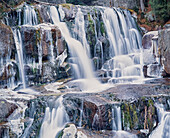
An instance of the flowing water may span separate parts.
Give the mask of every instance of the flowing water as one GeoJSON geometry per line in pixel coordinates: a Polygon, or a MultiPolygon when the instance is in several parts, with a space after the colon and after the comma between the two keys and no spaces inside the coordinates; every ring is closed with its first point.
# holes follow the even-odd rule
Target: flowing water
{"type": "Polygon", "coordinates": [[[114,107],[113,105],[112,112],[112,130],[122,130],[121,116],[121,111],[120,106],[116,105],[114,107]]]}
{"type": "Polygon", "coordinates": [[[24,13],[24,23],[22,24],[27,25],[34,25],[38,24],[38,20],[37,15],[35,11],[33,6],[28,6],[30,5],[25,4],[24,13]]]}
{"type": "Polygon", "coordinates": [[[38,137],[43,138],[48,138],[46,137],[54,138],[58,135],[61,130],[65,127],[66,123],[70,122],[69,121],[69,118],[66,112],[65,107],[64,108],[62,101],[63,103],[63,96],[60,96],[55,102],[55,107],[52,107],[52,109],[49,107],[46,108],[44,119],[42,124],[40,132],[40,136],[38,137]]]}
{"type": "Polygon", "coordinates": [[[23,52],[22,41],[21,34],[19,30],[14,30],[13,32],[15,44],[16,46],[18,58],[20,70],[21,78],[24,90],[26,87],[26,83],[25,79],[24,66],[23,52]]]}
{"type": "Polygon", "coordinates": [[[70,51],[72,57],[76,57],[79,59],[77,60],[76,60],[74,64],[76,64],[78,69],[75,70],[76,74],[81,74],[76,76],[81,77],[77,79],[81,79],[85,79],[85,81],[83,80],[83,84],[82,88],[83,90],[92,89],[98,85],[99,85],[99,83],[95,78],[94,73],[93,75],[93,70],[91,62],[85,50],[84,49],[83,45],[77,40],[71,37],[69,30],[65,22],[60,22],[60,21],[57,9],[53,6],[50,7],[50,12],[53,23],[58,26],[62,33],[62,34],[66,41],[70,51]]]}
{"type": "Polygon", "coordinates": [[[111,78],[110,79],[109,82],[117,83],[126,82],[130,82],[134,80],[143,78],[142,62],[141,53],[141,37],[139,33],[136,28],[135,22],[129,14],[129,12],[114,8],[115,9],[108,8],[104,8],[104,12],[102,12],[102,16],[106,29],[110,44],[110,55],[111,59],[106,62],[103,66],[102,69],[107,72],[107,77],[111,78]]]}
{"type": "Polygon", "coordinates": [[[154,128],[156,129],[150,134],[149,138],[169,138],[170,134],[170,112],[166,112],[163,105],[161,104],[156,104],[155,107],[156,105],[158,115],[158,119],[159,123],[157,127],[158,128],[154,128]]]}
{"type": "Polygon", "coordinates": [[[85,27],[85,23],[84,16],[81,10],[81,8],[78,8],[78,11],[75,18],[75,27],[74,29],[76,33],[75,34],[75,38],[81,42],[85,50],[87,55],[90,57],[90,48],[86,38],[87,38],[86,36],[85,27]]]}

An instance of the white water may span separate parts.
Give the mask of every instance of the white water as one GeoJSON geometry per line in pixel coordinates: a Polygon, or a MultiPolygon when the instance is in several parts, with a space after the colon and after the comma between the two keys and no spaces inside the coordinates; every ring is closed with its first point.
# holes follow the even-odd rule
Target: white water
{"type": "Polygon", "coordinates": [[[92,89],[98,85],[100,84],[95,78],[94,74],[93,73],[92,65],[90,59],[89,59],[87,54],[84,49],[82,44],[79,41],[72,38],[70,34],[67,26],[66,23],[60,21],[57,9],[53,6],[50,7],[50,12],[53,23],[58,26],[62,33],[62,34],[66,41],[70,50],[71,54],[72,57],[76,57],[79,59],[73,64],[77,64],[78,69],[74,71],[78,73],[75,74],[80,74],[80,78],[77,79],[79,79],[83,78],[87,80],[86,82],[85,80],[84,86],[81,88],[84,90],[92,89]]]}
{"type": "Polygon", "coordinates": [[[79,127],[82,127],[82,123],[83,113],[83,106],[84,102],[83,99],[81,103],[80,116],[79,127]]]}
{"type": "Polygon", "coordinates": [[[43,138],[53,138],[57,137],[58,133],[65,127],[66,123],[70,122],[69,121],[69,119],[62,102],[63,102],[63,96],[60,96],[55,102],[55,108],[54,106],[51,110],[50,107],[47,107],[45,113],[44,119],[42,124],[40,132],[40,136],[38,137],[43,138]]]}
{"type": "Polygon", "coordinates": [[[78,8],[78,11],[75,18],[75,27],[74,29],[76,33],[75,34],[75,38],[81,42],[84,47],[85,51],[86,49],[86,53],[90,58],[90,48],[86,38],[85,25],[85,24],[84,16],[80,8],[78,8]]]}
{"type": "Polygon", "coordinates": [[[34,25],[38,24],[37,16],[33,6],[29,6],[25,4],[24,11],[24,23],[22,24],[27,25],[34,25]]]}
{"type": "MultiPolygon", "coordinates": [[[[100,49],[100,50],[101,56],[100,54],[101,62],[102,66],[104,62],[104,55],[102,42],[98,39],[97,30],[95,18],[97,17],[94,17],[94,19],[90,13],[90,17],[93,22],[94,26],[95,34],[96,42],[94,50],[94,57],[97,57],[98,56],[96,51],[98,50],[96,49],[100,49]]],[[[99,69],[99,65],[97,65],[97,69],[99,69]]],[[[99,31],[100,33],[100,30],[99,31]]]]}
{"type": "Polygon", "coordinates": [[[21,76],[23,87],[25,90],[26,86],[25,79],[24,66],[23,53],[22,40],[20,31],[15,29],[13,32],[14,39],[17,51],[17,52],[19,63],[20,74],[21,76]]]}
{"type": "Polygon", "coordinates": [[[109,38],[110,44],[110,55],[111,59],[106,62],[103,66],[102,69],[107,72],[107,77],[111,78],[110,79],[109,82],[119,83],[128,81],[133,81],[133,77],[135,79],[139,79],[143,78],[143,74],[142,65],[143,64],[142,60],[142,56],[140,48],[141,48],[141,37],[139,33],[136,28],[136,26],[132,18],[127,11],[123,11],[119,9],[117,9],[105,8],[103,13],[102,11],[102,16],[106,29],[107,34],[109,38]]]}
{"type": "Polygon", "coordinates": [[[149,138],[169,138],[170,136],[170,112],[166,112],[163,105],[161,104],[156,104],[155,107],[156,105],[158,115],[158,119],[159,123],[156,129],[155,127],[155,131],[154,129],[153,131],[150,135],[149,138]]]}
{"type": "Polygon", "coordinates": [[[120,106],[116,105],[112,108],[112,130],[122,130],[122,126],[121,117],[121,111],[120,106]]]}

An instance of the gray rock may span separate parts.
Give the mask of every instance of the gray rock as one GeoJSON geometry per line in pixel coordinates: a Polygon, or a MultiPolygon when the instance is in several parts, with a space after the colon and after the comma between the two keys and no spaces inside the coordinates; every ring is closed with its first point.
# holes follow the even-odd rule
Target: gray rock
{"type": "Polygon", "coordinates": [[[5,120],[9,117],[8,116],[12,114],[15,109],[17,109],[17,105],[16,104],[7,102],[6,100],[0,99],[0,122],[3,121],[7,121],[5,120]]]}
{"type": "Polygon", "coordinates": [[[165,68],[166,73],[170,74],[170,29],[168,28],[169,29],[159,30],[158,35],[159,36],[158,39],[158,45],[160,52],[160,54],[162,58],[162,63],[164,66],[164,70],[165,68]]]}

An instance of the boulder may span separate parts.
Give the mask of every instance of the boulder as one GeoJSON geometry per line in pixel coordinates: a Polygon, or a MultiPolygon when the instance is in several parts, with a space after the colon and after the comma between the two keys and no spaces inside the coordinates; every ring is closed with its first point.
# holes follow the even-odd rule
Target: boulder
{"type": "Polygon", "coordinates": [[[142,45],[144,49],[150,49],[152,46],[152,41],[153,37],[159,36],[158,35],[158,31],[152,31],[147,33],[143,36],[142,41],[142,45]]]}
{"type": "Polygon", "coordinates": [[[164,65],[164,69],[166,72],[166,73],[170,74],[170,28],[166,28],[168,29],[160,30],[159,29],[158,36],[159,36],[158,39],[158,45],[160,52],[160,54],[162,58],[162,64],[164,65]]]}
{"type": "Polygon", "coordinates": [[[0,122],[7,121],[7,119],[14,111],[14,110],[18,108],[16,104],[12,103],[10,103],[7,101],[3,99],[0,99],[0,122]]]}

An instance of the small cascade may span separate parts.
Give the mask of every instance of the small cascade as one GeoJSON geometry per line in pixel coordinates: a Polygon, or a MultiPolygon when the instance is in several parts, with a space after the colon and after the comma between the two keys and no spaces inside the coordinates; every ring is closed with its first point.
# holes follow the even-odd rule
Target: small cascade
{"type": "MultiPolygon", "coordinates": [[[[104,55],[102,42],[98,39],[97,30],[95,18],[97,17],[94,17],[94,19],[90,13],[90,17],[93,22],[94,25],[95,35],[96,42],[94,50],[94,57],[97,57],[98,56],[97,52],[98,48],[101,54],[100,56],[101,60],[101,65],[103,65],[104,61],[104,55]]],[[[97,69],[99,69],[99,65],[97,63],[97,69]]]]}
{"type": "Polygon", "coordinates": [[[116,105],[112,108],[112,130],[117,130],[115,131],[119,130],[122,130],[121,114],[121,111],[120,106],[116,105]]]}
{"type": "Polygon", "coordinates": [[[45,138],[49,137],[53,138],[57,137],[58,133],[65,127],[66,123],[70,122],[69,121],[69,118],[67,114],[64,106],[63,105],[63,96],[60,96],[55,102],[55,107],[52,108],[52,109],[49,107],[46,108],[44,119],[41,127],[40,134],[40,138],[45,138]]]}
{"type": "Polygon", "coordinates": [[[55,60],[54,51],[54,47],[53,43],[52,34],[50,30],[48,33],[48,38],[50,45],[50,56],[51,54],[50,60],[53,65],[55,64],[55,60]]]}
{"type": "MultiPolygon", "coordinates": [[[[152,38],[151,42],[152,44],[150,49],[144,49],[144,54],[146,55],[145,58],[149,64],[147,66],[147,76],[154,77],[161,77],[162,68],[161,64],[161,60],[158,53],[159,53],[158,50],[158,31],[153,31],[149,33],[152,33],[154,36],[152,38]]],[[[148,35],[150,34],[148,33],[144,35],[148,35]]]]}
{"type": "Polygon", "coordinates": [[[100,127],[99,116],[97,112],[96,112],[93,118],[92,127],[93,128],[99,129],[100,131],[100,127]]]}
{"type": "Polygon", "coordinates": [[[85,25],[84,16],[80,8],[78,8],[78,11],[75,18],[75,27],[74,29],[76,33],[75,34],[75,38],[81,42],[84,47],[84,49],[85,49],[88,56],[90,57],[90,48],[86,38],[85,25]]]}
{"type": "Polygon", "coordinates": [[[71,56],[75,58],[75,57],[79,59],[77,60],[73,60],[73,64],[76,64],[78,69],[74,71],[76,72],[76,74],[80,74],[80,76],[81,77],[77,79],[82,79],[82,78],[86,79],[83,83],[84,87],[83,85],[82,88],[83,90],[92,89],[96,86],[100,84],[95,78],[94,73],[93,75],[93,70],[91,62],[87,54],[84,49],[82,44],[78,41],[76,39],[72,38],[70,34],[67,26],[66,23],[60,21],[57,9],[53,6],[51,6],[50,9],[51,17],[54,24],[58,26],[62,33],[62,34],[66,41],[68,46],[71,53],[71,56]]]}
{"type": "Polygon", "coordinates": [[[106,73],[108,78],[110,78],[109,82],[117,83],[130,82],[134,80],[139,79],[143,77],[142,64],[143,64],[141,56],[141,37],[139,33],[136,28],[136,26],[132,18],[127,11],[122,11],[124,10],[113,8],[115,9],[108,8],[104,8],[104,12],[102,12],[102,16],[106,29],[110,44],[110,52],[109,54],[111,59],[106,62],[103,66],[102,69],[107,72],[106,73]]]}
{"type": "Polygon", "coordinates": [[[26,87],[25,75],[24,70],[24,64],[23,53],[22,40],[20,31],[15,29],[13,32],[14,39],[17,51],[18,58],[19,64],[20,73],[23,86],[24,90],[26,87]]]}
{"type": "Polygon", "coordinates": [[[149,138],[169,138],[170,134],[170,112],[165,111],[164,106],[161,104],[155,104],[156,108],[157,108],[158,118],[159,123],[157,127],[158,128],[154,128],[156,129],[150,134],[149,138]]]}
{"type": "Polygon", "coordinates": [[[29,6],[26,4],[25,3],[24,12],[24,20],[23,24],[26,25],[37,25],[38,23],[37,16],[33,6],[29,6]]]}
{"type": "Polygon", "coordinates": [[[17,12],[18,24],[20,27],[21,25],[21,9],[18,9],[17,12]]]}
{"type": "Polygon", "coordinates": [[[83,107],[84,101],[82,100],[80,112],[80,116],[79,127],[81,128],[82,127],[82,123],[83,113],[83,107]]]}

